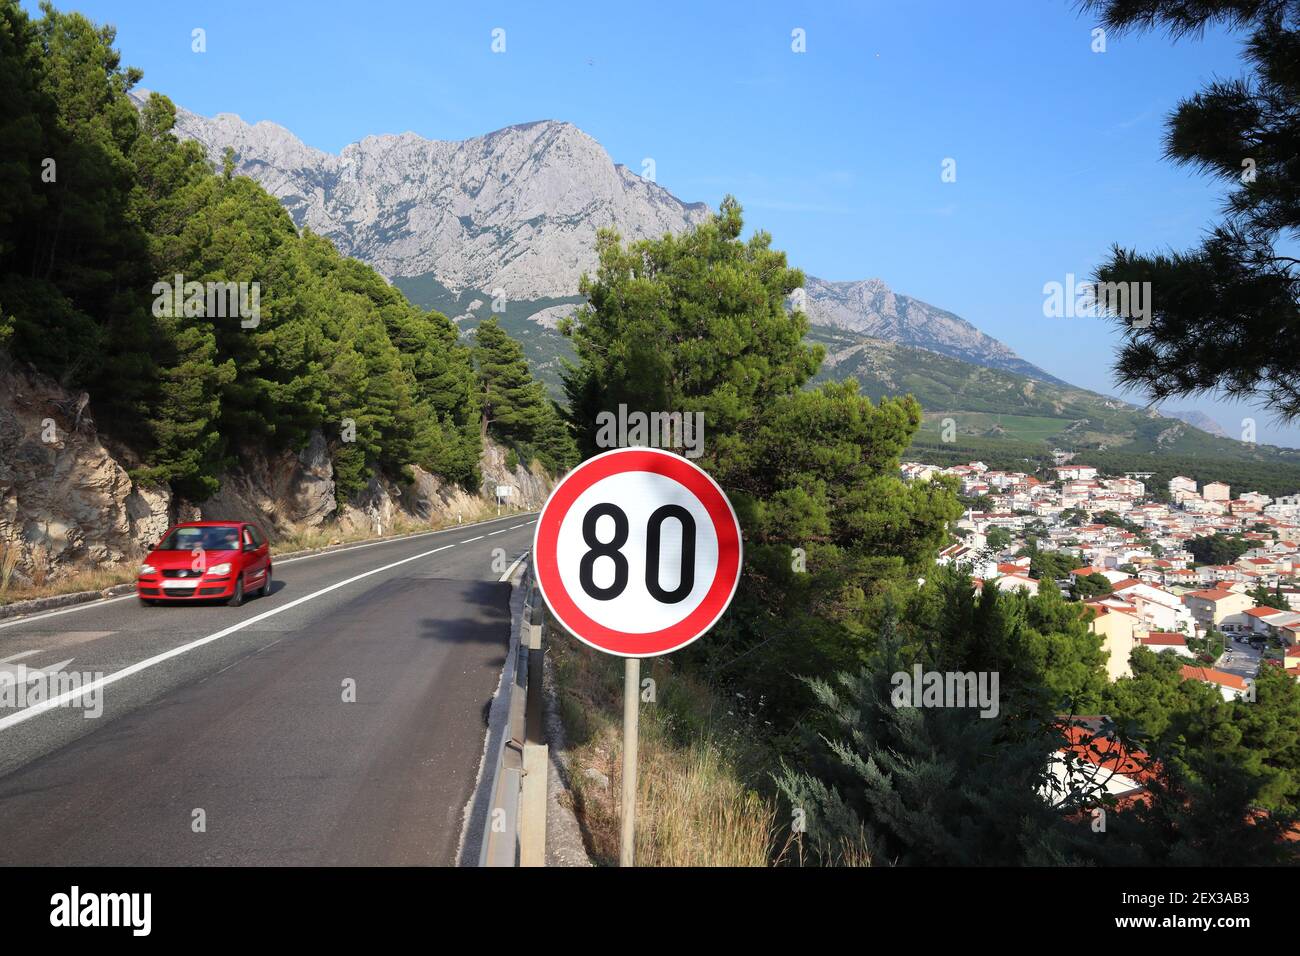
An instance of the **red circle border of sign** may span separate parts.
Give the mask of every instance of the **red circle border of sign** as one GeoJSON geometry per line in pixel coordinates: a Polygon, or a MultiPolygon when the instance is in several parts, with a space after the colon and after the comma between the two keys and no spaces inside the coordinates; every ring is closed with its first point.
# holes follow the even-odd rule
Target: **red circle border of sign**
{"type": "Polygon", "coordinates": [[[738,585],[743,549],[738,519],[730,502],[710,475],[683,457],[663,450],[637,447],[611,450],[585,461],[562,480],[549,497],[539,517],[534,540],[534,564],[543,598],[561,623],[579,639],[601,651],[625,657],[648,657],[662,655],[685,647],[711,629],[729,605],[738,585]],[[718,538],[719,563],[711,587],[695,610],[674,625],[654,632],[637,633],[620,631],[600,624],[585,614],[569,596],[560,578],[554,557],[558,544],[559,529],[571,506],[582,493],[605,477],[632,471],[650,472],[677,482],[694,494],[708,512],[718,538]],[[537,560],[543,553],[551,556],[551,560],[537,560]]]}

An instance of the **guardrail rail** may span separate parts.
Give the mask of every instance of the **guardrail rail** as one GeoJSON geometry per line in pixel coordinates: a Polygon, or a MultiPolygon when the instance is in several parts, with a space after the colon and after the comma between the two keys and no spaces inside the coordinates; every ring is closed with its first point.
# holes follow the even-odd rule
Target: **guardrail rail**
{"type": "Polygon", "coordinates": [[[506,727],[492,756],[489,808],[483,826],[479,863],[480,867],[546,866],[546,823],[548,800],[548,748],[544,732],[543,662],[545,650],[546,615],[529,555],[521,584],[525,594],[517,643],[513,642],[503,675],[502,692],[508,694],[506,727]]]}

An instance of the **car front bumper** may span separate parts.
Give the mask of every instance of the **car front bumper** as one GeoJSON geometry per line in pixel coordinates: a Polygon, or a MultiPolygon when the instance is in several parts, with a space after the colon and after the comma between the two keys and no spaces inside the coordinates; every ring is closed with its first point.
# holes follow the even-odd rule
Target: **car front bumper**
{"type": "Polygon", "coordinates": [[[137,594],[141,599],[164,601],[199,601],[227,598],[233,595],[236,580],[234,576],[216,579],[187,579],[165,578],[160,575],[137,579],[137,594]]]}

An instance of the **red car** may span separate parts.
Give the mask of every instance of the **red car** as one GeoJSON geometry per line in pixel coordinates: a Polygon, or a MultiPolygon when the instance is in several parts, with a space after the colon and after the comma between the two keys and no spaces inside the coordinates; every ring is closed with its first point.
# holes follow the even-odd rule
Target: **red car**
{"type": "Polygon", "coordinates": [[[267,538],[257,525],[244,522],[203,521],[179,524],[171,528],[149,554],[141,568],[137,584],[140,602],[225,600],[230,606],[240,606],[248,593],[269,594],[272,583],[272,565],[267,538]]]}

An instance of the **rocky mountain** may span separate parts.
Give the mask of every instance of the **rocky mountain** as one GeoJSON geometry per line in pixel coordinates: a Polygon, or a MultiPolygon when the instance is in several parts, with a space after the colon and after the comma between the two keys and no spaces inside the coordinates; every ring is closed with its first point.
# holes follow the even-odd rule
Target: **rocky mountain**
{"type": "Polygon", "coordinates": [[[1225,429],[1215,420],[1205,413],[1200,411],[1191,409],[1183,410],[1172,410],[1162,409],[1161,414],[1167,417],[1176,418],[1201,430],[1217,437],[1226,438],[1230,437],[1225,429]]]}
{"type": "MultiPolygon", "coordinates": [[[[234,149],[238,171],[253,178],[283,203],[298,224],[330,238],[344,254],[361,259],[391,279],[419,304],[458,317],[482,314],[493,299],[505,301],[508,313],[551,327],[575,299],[579,276],[595,266],[596,229],[613,225],[627,240],[680,232],[706,219],[710,211],[704,203],[684,203],[660,186],[615,163],[597,141],[570,123],[548,120],[518,125],[463,141],[431,141],[412,134],[368,136],[335,155],[309,147],[284,128],[266,120],[251,125],[231,113],[206,118],[178,107],[177,134],[198,140],[217,163],[228,146],[234,149]]],[[[1046,381],[1060,382],[955,314],[890,290],[882,281],[833,282],[807,276],[809,318],[814,323],[861,333],[1046,381]]]]}
{"type": "Polygon", "coordinates": [[[612,225],[630,240],[680,231],[708,217],[706,205],[682,203],[663,188],[615,163],[596,140],[569,123],[547,120],[513,126],[464,141],[431,141],[412,134],[369,136],[333,155],[307,146],[286,129],[266,120],[252,125],[229,113],[209,119],[178,108],[177,133],[199,141],[217,162],[228,145],[234,149],[238,171],[253,178],[284,204],[297,223],[331,239],[344,254],[363,260],[388,277],[430,275],[450,290],[502,290],[511,301],[574,294],[581,272],[592,268],[595,230],[612,225]]]}
{"type": "Polygon", "coordinates": [[[1020,358],[1013,350],[955,314],[893,291],[882,280],[832,282],[809,276],[806,284],[809,318],[814,324],[852,331],[869,337],[927,349],[990,368],[995,368],[1058,384],[1063,382],[1020,358]]]}

